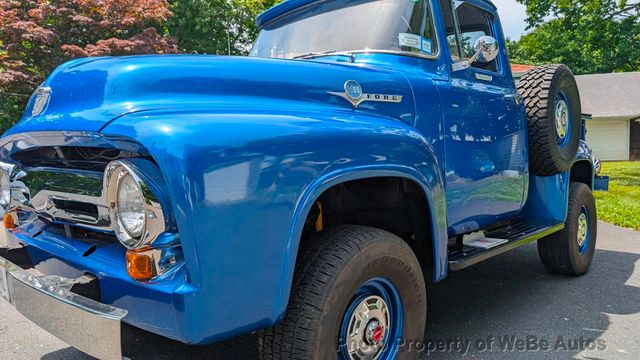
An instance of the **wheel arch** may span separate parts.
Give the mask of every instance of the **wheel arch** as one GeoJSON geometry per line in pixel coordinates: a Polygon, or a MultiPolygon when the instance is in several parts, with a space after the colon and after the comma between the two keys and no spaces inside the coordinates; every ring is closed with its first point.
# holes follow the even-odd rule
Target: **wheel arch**
{"type": "Polygon", "coordinates": [[[572,166],[570,173],[570,182],[578,182],[586,184],[593,191],[594,175],[593,164],[588,158],[577,160],[572,166]]]}
{"type": "Polygon", "coordinates": [[[283,271],[283,279],[289,279],[283,282],[284,287],[281,292],[283,298],[279,303],[286,305],[291,287],[305,222],[312,208],[318,199],[329,190],[339,185],[352,181],[376,178],[394,178],[406,180],[418,186],[427,205],[428,223],[431,236],[430,247],[433,256],[432,281],[439,281],[447,275],[446,228],[446,210],[444,198],[444,188],[439,173],[424,175],[411,167],[384,165],[382,166],[365,166],[340,170],[321,177],[308,186],[298,201],[293,222],[289,236],[288,252],[288,260],[283,271]]]}

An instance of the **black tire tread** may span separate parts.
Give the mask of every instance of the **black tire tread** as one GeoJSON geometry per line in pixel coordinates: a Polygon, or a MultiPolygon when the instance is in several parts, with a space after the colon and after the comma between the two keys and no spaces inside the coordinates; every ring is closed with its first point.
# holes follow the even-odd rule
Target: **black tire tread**
{"type": "Polygon", "coordinates": [[[517,85],[517,89],[524,101],[528,125],[529,157],[530,168],[535,175],[542,176],[549,176],[569,170],[570,164],[561,166],[562,162],[556,159],[556,154],[551,147],[555,145],[555,138],[550,138],[550,132],[546,130],[554,125],[551,116],[548,112],[548,102],[556,100],[549,98],[550,91],[555,74],[560,71],[572,71],[564,64],[550,64],[531,69],[523,75],[517,85]]]}
{"type": "Polygon", "coordinates": [[[307,315],[315,312],[323,312],[322,304],[327,296],[331,293],[331,280],[347,265],[348,261],[369,246],[374,246],[379,241],[393,241],[405,248],[411,253],[411,248],[403,240],[392,234],[383,230],[364,226],[345,225],[329,229],[323,233],[322,238],[317,241],[312,241],[312,245],[305,249],[295,275],[287,312],[279,325],[271,328],[261,330],[259,334],[259,353],[262,360],[290,359],[306,359],[306,354],[313,353],[314,345],[311,340],[315,338],[313,330],[318,328],[317,319],[307,315]]]}
{"type": "MultiPolygon", "coordinates": [[[[555,274],[576,276],[577,275],[582,275],[585,271],[580,271],[572,266],[572,250],[570,247],[571,242],[574,241],[573,236],[572,229],[566,228],[560,231],[538,241],[539,256],[545,268],[550,272],[555,274]]],[[[574,214],[582,205],[579,200],[580,195],[585,191],[592,192],[586,184],[573,181],[570,185],[568,214],[574,214]]],[[[593,238],[593,243],[597,240],[593,238]]],[[[591,215],[596,217],[596,214],[591,215]]]]}

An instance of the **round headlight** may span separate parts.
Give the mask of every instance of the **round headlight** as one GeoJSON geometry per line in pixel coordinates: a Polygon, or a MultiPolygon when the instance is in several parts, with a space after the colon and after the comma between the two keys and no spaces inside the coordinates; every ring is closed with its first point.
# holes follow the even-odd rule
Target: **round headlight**
{"type": "Polygon", "coordinates": [[[132,238],[130,246],[135,246],[140,240],[143,234],[145,228],[146,222],[145,200],[141,189],[136,181],[131,174],[126,174],[119,181],[117,193],[116,214],[119,224],[122,228],[132,238]]]}
{"type": "Polygon", "coordinates": [[[5,209],[10,206],[11,201],[11,197],[10,178],[9,174],[6,170],[2,169],[0,171],[0,205],[5,209]]]}
{"type": "Polygon", "coordinates": [[[110,220],[112,228],[120,243],[129,249],[134,250],[150,246],[166,229],[165,217],[161,203],[165,195],[153,179],[157,178],[157,167],[145,160],[115,160],[107,165],[105,172],[105,189],[110,220]]]}

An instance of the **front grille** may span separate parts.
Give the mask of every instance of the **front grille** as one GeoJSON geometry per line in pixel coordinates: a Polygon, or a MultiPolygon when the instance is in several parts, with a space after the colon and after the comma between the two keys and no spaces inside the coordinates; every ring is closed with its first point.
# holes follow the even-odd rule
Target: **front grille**
{"type": "Polygon", "coordinates": [[[68,213],[77,215],[90,217],[95,219],[99,219],[99,213],[97,205],[76,201],[65,200],[57,199],[50,199],[57,209],[64,211],[68,213]]]}
{"type": "MultiPolygon", "coordinates": [[[[105,233],[113,234],[103,187],[104,172],[107,165],[115,160],[147,157],[135,152],[108,148],[73,146],[41,146],[14,152],[11,156],[21,170],[18,179],[13,179],[14,183],[19,183],[18,189],[12,191],[12,205],[18,207],[23,211],[30,213],[52,224],[64,224],[71,228],[73,237],[86,240],[97,239],[101,241],[111,241],[116,238],[104,238],[105,233]]],[[[69,236],[64,230],[62,234],[69,236]]]]}

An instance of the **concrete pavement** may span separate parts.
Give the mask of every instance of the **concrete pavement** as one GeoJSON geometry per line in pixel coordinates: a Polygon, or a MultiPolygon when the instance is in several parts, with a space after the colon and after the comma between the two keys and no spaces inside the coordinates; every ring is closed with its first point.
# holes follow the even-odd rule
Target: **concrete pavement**
{"type": "MultiPolygon", "coordinates": [[[[526,246],[451,275],[448,279],[431,289],[429,295],[429,315],[425,346],[416,344],[423,351],[421,357],[439,359],[459,358],[462,353],[474,358],[575,359],[635,359],[640,357],[640,245],[640,233],[600,222],[597,250],[591,272],[578,278],[551,275],[545,271],[539,261],[535,244],[526,246]],[[432,349],[431,354],[427,357],[427,349],[432,349]]],[[[257,355],[256,337],[251,335],[223,343],[204,347],[186,346],[127,326],[124,331],[124,354],[133,359],[255,359],[257,355]]],[[[0,301],[0,359],[43,359],[50,360],[91,359],[43,331],[20,315],[8,304],[0,301]]]]}

